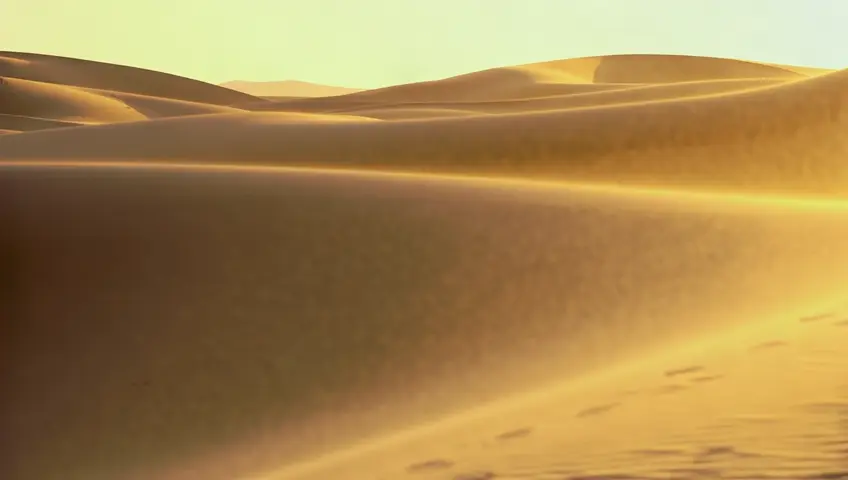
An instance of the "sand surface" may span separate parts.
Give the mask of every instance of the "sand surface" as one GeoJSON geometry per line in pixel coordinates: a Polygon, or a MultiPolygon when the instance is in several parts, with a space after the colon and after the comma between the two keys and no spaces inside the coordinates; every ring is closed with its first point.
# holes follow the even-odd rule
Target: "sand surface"
{"type": "Polygon", "coordinates": [[[282,81],[275,81],[255,82],[251,81],[235,80],[220,84],[221,86],[255,96],[262,97],[326,97],[354,93],[363,90],[361,89],[332,86],[292,80],[282,81]]]}
{"type": "Polygon", "coordinates": [[[848,478],[848,169],[845,165],[848,73],[714,58],[650,55],[595,57],[500,68],[429,82],[315,98],[261,98],[202,82],[140,69],[43,55],[0,52],[0,447],[0,478],[14,480],[422,479],[639,480],[715,478],[808,480],[848,478]]]}

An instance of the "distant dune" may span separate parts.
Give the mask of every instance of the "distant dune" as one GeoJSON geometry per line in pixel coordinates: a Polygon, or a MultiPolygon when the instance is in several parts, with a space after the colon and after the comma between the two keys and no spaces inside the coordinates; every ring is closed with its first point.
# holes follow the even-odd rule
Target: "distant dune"
{"type": "Polygon", "coordinates": [[[249,94],[250,95],[260,97],[323,97],[341,95],[363,91],[360,89],[332,86],[292,80],[282,81],[269,81],[263,82],[245,81],[238,80],[219,84],[223,87],[249,94]]]}
{"type": "Polygon", "coordinates": [[[255,101],[255,97],[211,84],[174,75],[138,68],[85,60],[38,54],[0,51],[0,77],[9,77],[41,82],[105,90],[219,105],[226,105],[255,101]]]}
{"type": "Polygon", "coordinates": [[[0,474],[3,480],[233,480],[425,479],[429,480],[721,478],[834,479],[843,473],[848,417],[848,292],[848,72],[714,58],[667,55],[612,55],[497,68],[434,81],[311,98],[293,91],[256,95],[149,70],[44,55],[2,52],[0,60],[0,474]]]}
{"type": "MultiPolygon", "coordinates": [[[[713,58],[652,55],[623,55],[558,61],[489,70],[446,79],[329,97],[274,102],[255,98],[226,113],[218,106],[174,102],[187,79],[173,80],[173,90],[162,91],[164,98],[86,90],[101,100],[82,101],[81,93],[66,93],[48,112],[36,92],[16,93],[23,79],[10,78],[3,90],[23,99],[5,114],[58,120],[80,119],[108,125],[5,136],[0,140],[0,159],[59,158],[82,160],[107,159],[351,167],[394,170],[618,182],[766,191],[776,193],[842,195],[848,182],[848,173],[838,153],[848,149],[844,135],[834,134],[845,129],[848,74],[713,58]],[[293,122],[291,112],[360,118],[361,122],[329,122],[305,115],[293,122]],[[106,106],[125,103],[125,110],[106,106]],[[138,118],[155,120],[125,123],[138,118]]],[[[58,77],[48,62],[40,76],[58,77]]],[[[89,63],[82,63],[80,70],[89,71],[89,63]]]]}

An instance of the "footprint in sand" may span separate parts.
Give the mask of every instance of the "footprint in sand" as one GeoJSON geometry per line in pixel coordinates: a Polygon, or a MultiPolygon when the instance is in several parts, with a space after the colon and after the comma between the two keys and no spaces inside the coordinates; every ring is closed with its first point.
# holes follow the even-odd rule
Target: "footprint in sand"
{"type": "Polygon", "coordinates": [[[648,448],[646,449],[640,449],[631,451],[632,454],[639,456],[663,457],[674,456],[682,456],[686,454],[684,450],[668,448],[669,449],[659,448],[648,448]]]}
{"type": "Polygon", "coordinates": [[[586,417],[604,414],[620,406],[621,404],[616,402],[616,403],[603,404],[598,406],[590,407],[580,411],[575,414],[576,417],[586,417]]]}
{"type": "Polygon", "coordinates": [[[640,390],[634,389],[628,389],[630,390],[625,390],[618,392],[618,396],[623,397],[628,397],[640,394],[641,392],[640,390]]]}
{"type": "Polygon", "coordinates": [[[718,461],[726,461],[736,459],[754,458],[761,457],[761,454],[740,451],[736,447],[729,445],[708,446],[694,455],[693,462],[696,463],[708,463],[718,461]]]}
{"type": "Polygon", "coordinates": [[[454,464],[454,462],[443,459],[432,459],[408,465],[406,469],[408,473],[423,473],[451,468],[454,464]]]}
{"type": "Polygon", "coordinates": [[[776,340],[774,341],[770,341],[758,344],[750,348],[750,351],[758,351],[770,349],[775,348],[788,346],[787,342],[776,340]]]}
{"type": "Polygon", "coordinates": [[[802,323],[810,323],[829,319],[835,316],[835,314],[831,312],[832,313],[825,313],[809,316],[799,318],[798,321],[802,323]]]}
{"type": "Polygon", "coordinates": [[[504,441],[522,438],[529,436],[533,430],[531,427],[525,427],[521,428],[499,433],[495,438],[498,440],[504,441]]]}
{"type": "Polygon", "coordinates": [[[684,367],[668,370],[665,372],[665,376],[670,377],[680,376],[703,371],[705,368],[702,366],[697,365],[684,367]]]}
{"type": "Polygon", "coordinates": [[[653,392],[659,395],[663,395],[677,393],[688,389],[689,387],[685,385],[673,384],[661,386],[654,390],[653,392]]]}
{"type": "Polygon", "coordinates": [[[841,327],[848,327],[848,319],[844,319],[833,323],[834,326],[841,327]]]}
{"type": "Polygon", "coordinates": [[[477,472],[468,472],[459,474],[453,477],[453,480],[490,480],[496,478],[496,476],[493,472],[489,471],[481,471],[477,472]]]}
{"type": "Polygon", "coordinates": [[[696,383],[706,383],[715,381],[720,379],[724,377],[724,375],[715,374],[717,375],[700,376],[696,377],[690,379],[691,382],[696,383]]]}

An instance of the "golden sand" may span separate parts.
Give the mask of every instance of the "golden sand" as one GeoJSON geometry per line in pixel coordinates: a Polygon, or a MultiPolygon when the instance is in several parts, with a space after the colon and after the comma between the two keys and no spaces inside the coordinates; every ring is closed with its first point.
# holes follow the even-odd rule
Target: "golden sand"
{"type": "Polygon", "coordinates": [[[323,85],[307,82],[289,80],[276,82],[275,81],[263,82],[239,81],[231,81],[220,84],[224,87],[259,97],[324,97],[354,93],[362,90],[360,89],[323,85]]]}
{"type": "Polygon", "coordinates": [[[0,282],[0,478],[14,480],[223,480],[426,479],[636,480],[715,478],[809,480],[848,477],[848,292],[848,169],[844,161],[848,73],[713,58],[649,55],[597,57],[493,69],[452,78],[328,97],[270,100],[159,72],[35,54],[0,53],[0,282]]]}

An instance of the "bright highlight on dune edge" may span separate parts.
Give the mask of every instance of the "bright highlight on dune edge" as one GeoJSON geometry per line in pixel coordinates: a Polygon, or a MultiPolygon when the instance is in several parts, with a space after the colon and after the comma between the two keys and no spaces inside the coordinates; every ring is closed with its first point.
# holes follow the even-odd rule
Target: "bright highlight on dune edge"
{"type": "Polygon", "coordinates": [[[142,169],[213,172],[323,175],[408,181],[445,182],[471,186],[548,190],[569,190],[578,192],[653,196],[663,198],[701,200],[810,207],[841,210],[848,207],[848,200],[793,196],[778,196],[763,194],[744,194],[723,190],[713,191],[693,189],[677,189],[665,187],[631,185],[616,183],[553,181],[533,179],[490,176],[430,173],[417,173],[404,171],[372,170],[349,168],[327,168],[302,166],[204,164],[188,162],[149,162],[109,161],[87,162],[52,160],[0,161],[0,168],[52,168],[69,169],[83,167],[131,169],[142,169]]]}

